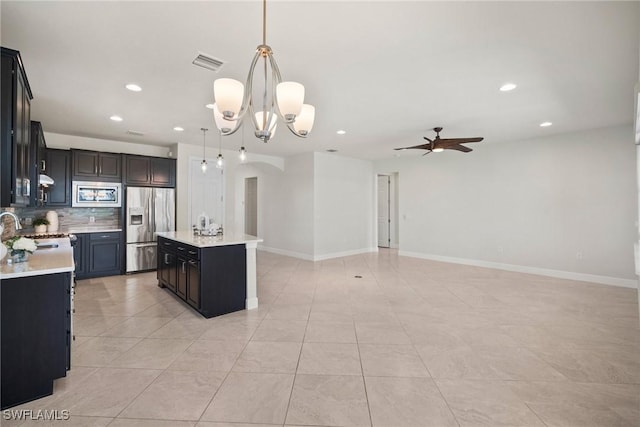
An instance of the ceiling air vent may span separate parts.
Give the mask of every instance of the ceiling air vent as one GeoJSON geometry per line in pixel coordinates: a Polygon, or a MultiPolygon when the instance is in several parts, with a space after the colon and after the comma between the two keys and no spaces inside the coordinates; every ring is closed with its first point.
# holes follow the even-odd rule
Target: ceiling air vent
{"type": "Polygon", "coordinates": [[[127,130],[127,134],[138,136],[143,136],[146,135],[142,132],[134,130],[127,130]]]}
{"type": "Polygon", "coordinates": [[[224,64],[222,60],[218,59],[206,54],[200,52],[197,57],[193,60],[192,64],[211,70],[217,73],[224,64]]]}

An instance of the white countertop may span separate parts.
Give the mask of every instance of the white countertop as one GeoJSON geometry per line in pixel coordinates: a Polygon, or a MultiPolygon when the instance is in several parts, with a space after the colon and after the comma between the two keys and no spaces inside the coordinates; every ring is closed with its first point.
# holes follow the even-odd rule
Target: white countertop
{"type": "Polygon", "coordinates": [[[194,236],[192,231],[176,231],[174,232],[162,232],[156,233],[156,235],[180,242],[200,248],[251,243],[256,243],[261,242],[264,240],[255,236],[239,233],[229,233],[225,232],[222,236],[194,236]]]}
{"type": "Polygon", "coordinates": [[[37,249],[34,253],[30,255],[27,262],[12,264],[7,264],[7,259],[11,257],[8,253],[0,263],[0,280],[15,278],[50,274],[74,271],[73,249],[71,247],[69,238],[56,238],[54,239],[36,239],[37,242],[42,244],[51,243],[56,243],[60,246],[56,248],[37,249]]]}

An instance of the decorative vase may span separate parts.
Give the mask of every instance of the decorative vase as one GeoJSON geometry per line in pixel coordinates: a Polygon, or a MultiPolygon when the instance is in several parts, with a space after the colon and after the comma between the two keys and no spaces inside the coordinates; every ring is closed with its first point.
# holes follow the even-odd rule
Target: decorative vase
{"type": "Polygon", "coordinates": [[[46,233],[47,231],[47,225],[43,224],[42,225],[38,225],[34,226],[34,232],[37,233],[46,233]]]}
{"type": "Polygon", "coordinates": [[[19,251],[12,251],[10,260],[12,264],[27,262],[30,254],[26,251],[21,250],[19,251]]]}

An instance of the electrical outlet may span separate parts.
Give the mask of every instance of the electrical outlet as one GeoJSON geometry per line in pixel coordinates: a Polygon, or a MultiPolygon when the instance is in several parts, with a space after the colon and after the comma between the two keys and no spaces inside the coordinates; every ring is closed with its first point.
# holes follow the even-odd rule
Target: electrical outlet
{"type": "Polygon", "coordinates": [[[89,223],[95,223],[95,216],[90,216],[89,219],[89,223]]]}
{"type": "Polygon", "coordinates": [[[32,224],[32,222],[33,218],[31,217],[25,217],[24,220],[24,225],[29,226],[33,225],[32,224]]]}

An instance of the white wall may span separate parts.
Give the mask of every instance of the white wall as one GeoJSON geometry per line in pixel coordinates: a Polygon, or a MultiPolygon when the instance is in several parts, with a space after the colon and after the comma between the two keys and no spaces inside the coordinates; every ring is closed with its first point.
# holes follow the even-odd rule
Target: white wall
{"type": "Polygon", "coordinates": [[[324,153],[315,153],[314,170],[314,254],[316,259],[340,256],[371,251],[375,250],[376,245],[373,241],[375,224],[374,207],[375,175],[372,162],[324,153]]]}
{"type": "Polygon", "coordinates": [[[635,152],[631,127],[623,126],[532,140],[495,144],[476,144],[471,154],[448,151],[430,154],[426,157],[405,157],[376,162],[376,172],[399,171],[400,226],[400,254],[498,267],[511,268],[540,273],[630,286],[634,277],[633,256],[637,200],[635,152]]]}
{"type": "MultiPolygon", "coordinates": [[[[189,230],[189,195],[192,190],[189,186],[190,158],[202,158],[202,146],[183,143],[178,143],[174,148],[174,153],[177,153],[177,184],[176,188],[177,200],[177,230],[189,230]]],[[[243,227],[243,222],[236,223],[236,205],[235,174],[241,164],[237,151],[223,149],[222,153],[225,160],[224,174],[225,187],[224,194],[225,216],[223,226],[225,230],[236,231],[241,231],[243,227]]],[[[284,166],[284,160],[278,157],[255,154],[249,152],[247,156],[247,162],[260,162],[269,164],[281,170],[284,166]]],[[[205,153],[210,162],[210,167],[214,167],[214,160],[217,155],[218,149],[208,148],[205,153]]]]}
{"type": "Polygon", "coordinates": [[[53,133],[44,131],[46,143],[48,148],[65,149],[80,149],[118,153],[134,154],[161,157],[166,157],[171,147],[162,147],[144,144],[93,138],[53,133]]]}

